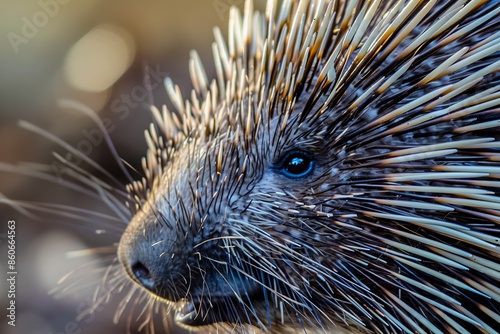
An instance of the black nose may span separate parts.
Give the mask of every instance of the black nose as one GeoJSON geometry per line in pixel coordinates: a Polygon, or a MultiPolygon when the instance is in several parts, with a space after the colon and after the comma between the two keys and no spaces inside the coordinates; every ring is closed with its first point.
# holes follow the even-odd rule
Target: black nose
{"type": "Polygon", "coordinates": [[[154,280],[151,273],[145,265],[139,261],[137,261],[131,265],[131,269],[132,273],[141,285],[145,287],[147,289],[153,292],[157,289],[156,288],[154,280]]]}
{"type": "MultiPolygon", "coordinates": [[[[164,299],[172,302],[176,302],[185,297],[188,292],[191,281],[190,277],[191,273],[191,269],[188,263],[188,253],[184,251],[184,244],[175,242],[158,242],[157,238],[160,231],[157,230],[155,224],[146,230],[141,224],[139,232],[137,226],[129,225],[126,230],[121,239],[118,248],[118,252],[119,260],[125,270],[125,273],[136,283],[153,294],[164,299]],[[171,256],[162,256],[165,254],[171,254],[171,256]]],[[[169,239],[168,233],[164,239],[169,239]]],[[[139,215],[139,222],[143,221],[139,215]]]]}

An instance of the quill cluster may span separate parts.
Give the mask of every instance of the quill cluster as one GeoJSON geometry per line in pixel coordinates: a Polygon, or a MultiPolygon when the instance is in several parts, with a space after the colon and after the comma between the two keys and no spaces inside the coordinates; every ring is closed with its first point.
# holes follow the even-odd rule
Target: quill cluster
{"type": "Polygon", "coordinates": [[[227,42],[216,28],[213,49],[217,78],[210,82],[196,53],[192,54],[189,68],[194,90],[187,101],[168,78],[165,88],[176,110],[152,108],[156,122],[145,135],[150,148],[144,161],[145,178],[127,187],[134,199],[136,212],[119,245],[119,259],[132,279],[175,309],[177,322],[191,328],[211,325],[213,329],[241,332],[329,332],[424,333],[471,332],[495,333],[500,323],[500,225],[500,6],[498,1],[282,1],[281,6],[270,0],[265,13],[254,13],[251,1],[247,1],[243,16],[236,8],[231,11],[227,42]]]}
{"type": "MultiPolygon", "coordinates": [[[[151,107],[156,122],[146,131],[147,153],[143,161],[143,179],[130,182],[125,191],[114,190],[113,177],[83,158],[109,181],[99,180],[67,162],[69,176],[98,196],[127,224],[118,247],[118,259],[105,274],[105,281],[115,290],[130,289],[116,316],[120,316],[134,295],[147,306],[141,311],[143,326],[153,329],[151,315],[156,312],[174,314],[177,323],[192,330],[245,333],[262,332],[291,333],[497,333],[500,321],[500,3],[495,0],[388,0],[301,0],[268,1],[265,13],[254,12],[251,0],[246,2],[244,12],[231,9],[227,40],[217,28],[213,50],[217,78],[209,81],[197,53],[192,52],[189,71],[194,86],[189,99],[182,96],[179,88],[166,78],[165,87],[175,110],[151,107]],[[119,203],[126,197],[128,209],[119,203]],[[138,284],[129,285],[126,276],[138,284]]],[[[51,139],[50,135],[26,123],[23,125],[51,139]]],[[[92,220],[108,218],[93,214],[92,220]]],[[[117,159],[125,174],[128,169],[117,159]]]]}

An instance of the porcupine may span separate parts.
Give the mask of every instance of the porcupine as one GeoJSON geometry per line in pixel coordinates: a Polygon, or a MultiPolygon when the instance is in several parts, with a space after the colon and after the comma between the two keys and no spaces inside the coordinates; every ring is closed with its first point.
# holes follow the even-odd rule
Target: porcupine
{"type": "Polygon", "coordinates": [[[192,327],[215,324],[215,328],[240,331],[254,329],[279,332],[453,332],[494,332],[500,321],[499,266],[500,178],[500,4],[496,1],[344,1],[284,1],[278,13],[276,2],[269,1],[265,15],[253,14],[252,3],[247,1],[243,18],[232,10],[227,48],[218,31],[213,49],[218,78],[210,84],[196,55],[192,58],[190,72],[194,87],[191,100],[185,103],[179,92],[167,79],[166,87],[177,112],[154,111],[158,125],[148,135],[149,148],[145,168],[150,177],[129,187],[130,193],[137,194],[136,213],[122,237],[118,254],[128,276],[162,300],[177,304],[177,322],[192,327]]]}
{"type": "Polygon", "coordinates": [[[244,15],[232,8],[227,45],[217,28],[213,48],[217,78],[209,83],[199,57],[193,52],[189,69],[194,88],[190,100],[184,100],[179,89],[166,79],[166,90],[176,110],[151,108],[156,122],[145,135],[149,146],[143,165],[145,178],[127,185],[133,215],[119,243],[118,256],[128,276],[151,294],[150,303],[168,304],[178,324],[193,329],[242,332],[362,332],[391,333],[496,332],[500,322],[499,244],[500,202],[500,2],[483,0],[473,1],[283,1],[281,5],[269,0],[265,14],[254,13],[251,1],[246,1],[244,15]]]}

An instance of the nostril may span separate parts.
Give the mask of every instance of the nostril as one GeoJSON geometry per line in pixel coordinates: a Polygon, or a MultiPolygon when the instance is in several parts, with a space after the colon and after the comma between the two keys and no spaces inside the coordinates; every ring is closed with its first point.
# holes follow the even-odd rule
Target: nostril
{"type": "Polygon", "coordinates": [[[132,272],[135,277],[139,282],[142,285],[146,288],[151,291],[155,291],[155,286],[154,281],[150,272],[145,265],[140,262],[135,262],[131,267],[132,272]]]}

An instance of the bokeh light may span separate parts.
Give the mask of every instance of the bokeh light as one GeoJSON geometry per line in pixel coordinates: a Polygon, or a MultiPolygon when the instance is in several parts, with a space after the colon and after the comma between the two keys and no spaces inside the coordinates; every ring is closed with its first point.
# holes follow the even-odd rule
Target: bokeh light
{"type": "Polygon", "coordinates": [[[105,90],[112,86],[125,72],[131,65],[135,55],[135,45],[130,34],[118,27],[110,25],[100,25],[90,31],[71,47],[66,57],[64,67],[64,74],[69,83],[76,89],[91,92],[100,92],[105,90]]]}

